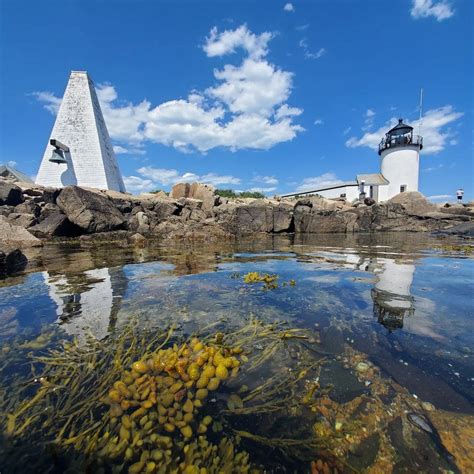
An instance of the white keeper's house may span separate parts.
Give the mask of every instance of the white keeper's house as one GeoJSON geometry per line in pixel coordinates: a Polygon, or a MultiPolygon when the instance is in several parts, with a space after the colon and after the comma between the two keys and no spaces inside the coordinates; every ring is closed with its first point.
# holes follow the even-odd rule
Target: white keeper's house
{"type": "Polygon", "coordinates": [[[399,119],[399,123],[387,132],[380,142],[378,153],[380,157],[380,173],[362,174],[357,175],[355,180],[295,194],[295,193],[285,195],[281,197],[290,196],[316,194],[326,198],[336,198],[341,197],[351,202],[362,197],[372,197],[376,202],[385,201],[402,192],[419,191],[419,160],[420,152],[423,147],[423,140],[421,136],[413,134],[413,127],[403,123],[403,119],[399,119]]]}

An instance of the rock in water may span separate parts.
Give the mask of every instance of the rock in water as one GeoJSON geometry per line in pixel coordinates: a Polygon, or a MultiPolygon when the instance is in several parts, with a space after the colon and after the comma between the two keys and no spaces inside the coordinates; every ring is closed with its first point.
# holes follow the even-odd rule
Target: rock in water
{"type": "Polygon", "coordinates": [[[28,261],[25,255],[18,249],[14,249],[6,252],[0,250],[0,276],[3,276],[15,273],[24,269],[28,261]]]}
{"type": "Polygon", "coordinates": [[[6,181],[0,178],[0,205],[8,205],[15,206],[23,202],[23,194],[21,188],[12,183],[6,181]]]}
{"type": "Polygon", "coordinates": [[[147,240],[144,236],[139,233],[135,233],[129,238],[129,242],[134,245],[138,247],[142,247],[146,246],[147,240]]]}
{"type": "Polygon", "coordinates": [[[408,415],[408,419],[411,423],[424,431],[428,433],[433,434],[433,430],[429,422],[423,415],[419,415],[415,413],[409,413],[408,415]]]}
{"type": "Polygon", "coordinates": [[[75,224],[87,233],[102,232],[115,230],[124,227],[125,222],[125,218],[121,212],[116,208],[108,198],[91,191],[86,190],[76,186],[68,186],[62,190],[57,199],[57,204],[70,221],[75,224]]]}
{"type": "Polygon", "coordinates": [[[441,234],[455,235],[459,235],[465,237],[474,237],[474,222],[465,222],[463,223],[462,223],[440,231],[441,234]]]}

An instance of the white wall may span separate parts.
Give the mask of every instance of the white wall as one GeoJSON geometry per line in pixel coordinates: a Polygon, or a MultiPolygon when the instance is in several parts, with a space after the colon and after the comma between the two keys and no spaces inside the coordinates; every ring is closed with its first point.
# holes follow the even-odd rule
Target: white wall
{"type": "Polygon", "coordinates": [[[337,198],[342,194],[346,193],[346,201],[351,202],[359,197],[359,190],[358,186],[343,186],[343,187],[322,191],[316,192],[321,196],[328,199],[337,198]]]}
{"type": "Polygon", "coordinates": [[[72,72],[50,137],[58,140],[69,148],[70,152],[66,154],[67,165],[49,162],[54,147],[48,143],[38,172],[36,183],[43,186],[62,187],[68,185],[77,185],[102,189],[110,189],[118,191],[126,191],[116,160],[99,104],[93,83],[85,72],[72,72]]]}
{"type": "Polygon", "coordinates": [[[406,185],[406,192],[418,191],[419,175],[419,148],[416,146],[403,146],[405,147],[384,150],[381,155],[381,173],[389,182],[388,186],[381,186],[379,190],[379,201],[387,200],[400,193],[400,185],[406,185]]]}

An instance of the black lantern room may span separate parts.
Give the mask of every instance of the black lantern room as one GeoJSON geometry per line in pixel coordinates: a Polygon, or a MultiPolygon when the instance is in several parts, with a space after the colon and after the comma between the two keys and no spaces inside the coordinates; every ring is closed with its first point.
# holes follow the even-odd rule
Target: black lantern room
{"type": "Polygon", "coordinates": [[[379,155],[385,150],[400,147],[409,146],[407,145],[415,146],[419,147],[420,151],[423,148],[422,137],[417,135],[413,135],[413,127],[404,123],[403,124],[403,119],[399,119],[398,124],[388,131],[383,139],[379,145],[379,155]]]}

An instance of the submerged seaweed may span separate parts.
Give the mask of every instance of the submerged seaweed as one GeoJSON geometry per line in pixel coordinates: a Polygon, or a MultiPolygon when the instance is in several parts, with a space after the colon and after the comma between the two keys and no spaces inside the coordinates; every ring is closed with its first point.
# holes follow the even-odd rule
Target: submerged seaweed
{"type": "MultiPolygon", "coordinates": [[[[226,417],[278,411],[299,403],[295,397],[296,386],[315,365],[314,360],[301,366],[299,372],[271,376],[264,382],[249,388],[238,375],[242,366],[246,376],[266,364],[292,340],[298,341],[306,337],[302,331],[286,328],[279,324],[263,324],[252,318],[245,326],[231,333],[213,332],[211,327],[201,335],[185,338],[175,333],[173,328],[163,332],[142,333],[132,324],[120,334],[101,342],[95,340],[64,342],[59,348],[50,350],[44,355],[30,355],[31,372],[24,376],[24,383],[2,388],[0,406],[2,429],[6,436],[2,454],[9,470],[20,470],[25,462],[30,468],[45,463],[44,458],[10,456],[14,450],[20,448],[28,452],[28,444],[40,438],[45,442],[45,453],[54,452],[56,458],[72,457],[70,463],[83,469],[115,466],[120,471],[137,472],[247,472],[251,469],[249,455],[237,447],[241,437],[249,438],[254,435],[233,428],[226,417]],[[226,409],[220,411],[222,417],[208,409],[208,402],[212,392],[226,399],[226,409]],[[263,343],[264,349],[255,349],[263,343]],[[215,435],[225,427],[225,431],[215,435]]],[[[268,441],[275,446],[292,447],[291,441],[268,441]]],[[[313,443],[307,440],[295,444],[313,443]]]]}

